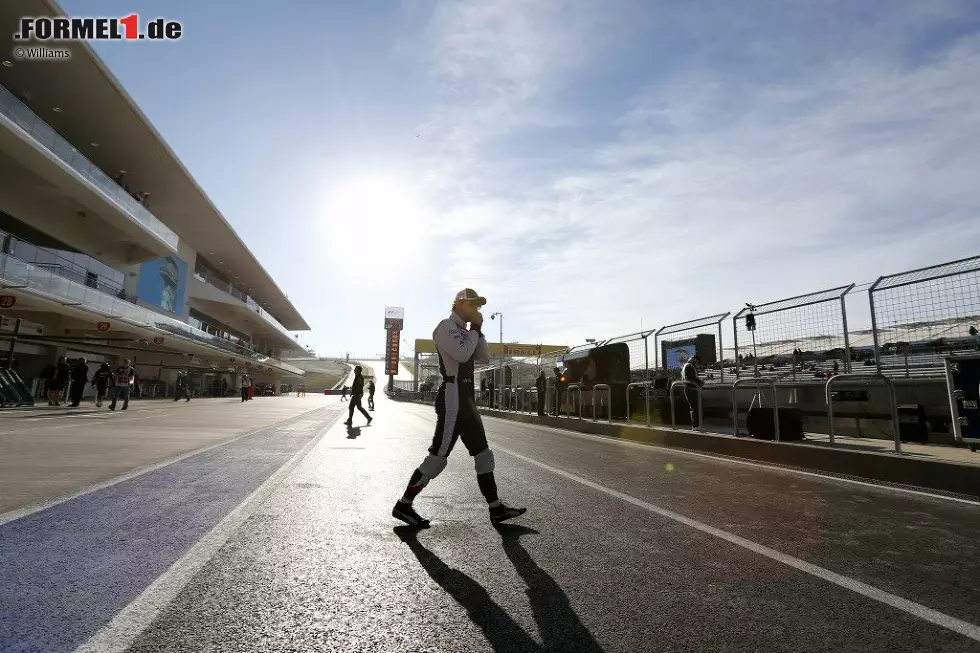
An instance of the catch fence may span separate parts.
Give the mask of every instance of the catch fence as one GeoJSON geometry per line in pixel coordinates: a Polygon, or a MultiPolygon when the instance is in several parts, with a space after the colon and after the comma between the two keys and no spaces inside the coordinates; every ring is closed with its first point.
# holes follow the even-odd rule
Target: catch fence
{"type": "MultiPolygon", "coordinates": [[[[730,383],[742,377],[767,379],[777,383],[818,382],[842,373],[881,374],[893,377],[942,377],[944,355],[980,351],[980,256],[973,257],[880,277],[867,289],[871,324],[849,325],[847,300],[856,287],[854,283],[760,304],[748,304],[732,316],[730,311],[589,343],[541,356],[497,358],[477,370],[477,382],[493,379],[495,390],[531,389],[540,370],[545,372],[550,393],[556,367],[562,367],[562,359],[593,348],[623,343],[629,348],[630,381],[637,383],[666,378],[675,381],[685,360],[696,353],[701,361],[701,377],[708,383],[730,383]],[[725,350],[727,322],[731,318],[732,348],[725,350]],[[873,347],[860,342],[873,339],[873,347]],[[754,330],[747,326],[754,319],[754,330]]],[[[438,361],[436,355],[421,355],[415,382],[406,382],[406,389],[428,381],[438,386],[438,361]]]]}
{"type": "Polygon", "coordinates": [[[880,277],[869,289],[875,361],[878,372],[886,375],[910,378],[914,376],[937,376],[943,374],[943,357],[948,354],[977,352],[980,346],[980,255],[928,267],[880,277]]]}

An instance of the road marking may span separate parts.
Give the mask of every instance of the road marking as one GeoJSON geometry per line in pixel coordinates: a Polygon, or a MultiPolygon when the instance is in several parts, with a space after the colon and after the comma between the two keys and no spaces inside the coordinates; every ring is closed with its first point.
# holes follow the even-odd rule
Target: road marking
{"type": "MultiPolygon", "coordinates": [[[[729,457],[648,443],[627,440],[606,436],[583,433],[559,427],[542,426],[537,424],[520,422],[489,416],[485,417],[506,423],[510,425],[519,424],[547,433],[559,433],[587,440],[603,442],[608,444],[647,449],[655,449],[681,455],[709,459],[715,461],[758,468],[772,472],[780,472],[845,483],[894,492],[976,506],[980,506],[980,501],[945,495],[887,484],[873,483],[856,479],[803,470],[790,467],[784,467],[751,461],[735,457],[729,457]]],[[[411,413],[417,417],[424,418],[423,416],[411,413]]]]}
{"type": "Polygon", "coordinates": [[[75,653],[110,653],[126,651],[176,597],[190,581],[217,552],[279,485],[282,481],[322,439],[336,424],[332,422],[316,435],[291,458],[149,586],[108,624],[75,650],[75,653]]]}
{"type": "MultiPolygon", "coordinates": [[[[295,416],[286,418],[275,423],[237,435],[227,439],[186,452],[157,463],[134,469],[129,472],[100,483],[86,487],[73,493],[41,503],[16,509],[0,515],[0,525],[8,523],[96,491],[101,490],[191,457],[234,442],[274,427],[281,422],[290,420],[320,409],[315,408],[295,416]]],[[[140,419],[147,419],[154,416],[128,418],[126,422],[140,419]]]]}
{"type": "Polygon", "coordinates": [[[509,450],[495,446],[493,450],[502,452],[552,473],[641,508],[665,518],[672,520],[808,574],[900,610],[909,614],[967,637],[980,643],[980,626],[956,618],[864,583],[778,551],[744,538],[591,481],[571,473],[509,450]]]}

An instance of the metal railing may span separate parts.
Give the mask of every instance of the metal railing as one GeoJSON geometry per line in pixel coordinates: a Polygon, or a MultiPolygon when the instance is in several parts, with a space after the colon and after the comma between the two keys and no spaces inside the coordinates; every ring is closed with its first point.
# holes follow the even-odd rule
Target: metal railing
{"type": "Polygon", "coordinates": [[[300,376],[304,374],[303,370],[250,349],[237,346],[232,342],[198,329],[182,321],[140,306],[7,255],[0,254],[0,287],[15,289],[52,300],[60,304],[76,308],[132,326],[187,339],[199,344],[255,362],[269,365],[300,376]]]}
{"type": "Polygon", "coordinates": [[[897,408],[897,401],[893,380],[881,374],[842,374],[831,378],[825,383],[825,398],[828,408],[829,430],[829,440],[831,445],[835,445],[835,436],[833,406],[833,395],[830,390],[832,386],[842,381],[848,382],[852,385],[859,384],[869,385],[874,381],[879,381],[887,387],[889,394],[894,440],[895,453],[901,453],[901,441],[897,408]]]}
{"type": "Polygon", "coordinates": [[[739,412],[737,400],[737,390],[738,386],[755,385],[761,398],[761,387],[766,386],[772,390],[773,401],[774,429],[774,438],[776,442],[780,442],[779,415],[779,409],[777,392],[777,388],[775,382],[771,380],[766,380],[765,379],[739,379],[734,382],[732,388],[733,416],[733,434],[739,437],[739,412]]]}
{"type": "Polygon", "coordinates": [[[176,253],[179,243],[178,236],[123,188],[73,146],[4,87],[0,85],[0,116],[4,116],[15,126],[24,132],[36,144],[58,159],[88,183],[122,212],[128,216],[167,245],[176,253]]]}
{"type": "Polygon", "coordinates": [[[698,425],[695,427],[692,423],[692,429],[699,430],[703,428],[703,399],[701,389],[696,383],[684,380],[671,382],[669,393],[669,399],[671,411],[671,419],[672,429],[676,429],[675,396],[674,390],[678,386],[686,386],[693,387],[697,391],[698,405],[698,425]]]}
{"type": "Polygon", "coordinates": [[[608,399],[607,410],[607,421],[612,424],[612,404],[611,387],[607,384],[600,384],[602,383],[593,385],[592,394],[592,405],[593,421],[598,421],[598,412],[596,402],[596,393],[599,392],[605,391],[608,399]]]}
{"type": "MultiPolygon", "coordinates": [[[[572,384],[567,387],[564,394],[571,398],[572,392],[576,392],[578,401],[573,403],[577,403],[578,407],[578,415],[579,419],[582,419],[581,407],[581,390],[580,386],[576,384],[572,384]]],[[[561,408],[566,402],[562,401],[559,407],[558,416],[560,416],[561,412],[561,408]]]]}
{"type": "Polygon", "coordinates": [[[650,401],[650,387],[654,383],[650,381],[645,381],[643,382],[636,382],[628,384],[626,388],[626,402],[627,424],[632,423],[632,417],[630,399],[630,390],[634,387],[644,387],[645,391],[644,391],[646,414],[646,423],[647,427],[651,427],[650,401]]]}

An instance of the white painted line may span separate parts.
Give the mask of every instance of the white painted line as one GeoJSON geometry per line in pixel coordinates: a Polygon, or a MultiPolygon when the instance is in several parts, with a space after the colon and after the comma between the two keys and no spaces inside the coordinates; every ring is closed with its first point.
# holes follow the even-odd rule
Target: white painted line
{"type": "MultiPolygon", "coordinates": [[[[227,439],[186,452],[157,463],[135,469],[131,471],[103,482],[86,487],[76,492],[42,503],[16,509],[0,515],[0,525],[19,519],[93,492],[101,490],[172,464],[193,456],[256,434],[270,428],[277,427],[277,422],[269,425],[240,434],[227,439]]],[[[154,416],[129,418],[126,422],[140,419],[147,419],[154,416]]],[[[296,416],[283,419],[280,422],[289,420],[307,413],[303,412],[296,416]]]]}
{"type": "Polygon", "coordinates": [[[284,477],[294,469],[299,463],[336,423],[331,423],[316,435],[291,458],[149,586],[108,624],[75,650],[75,653],[124,653],[140,635],[177,596],[191,580],[278,486],[284,477]]]}
{"type": "Polygon", "coordinates": [[[913,616],[955,632],[980,643],[980,626],[958,619],[851,578],[805,561],[642,500],[506,449],[494,445],[494,451],[502,451],[511,456],[557,475],[641,508],[660,516],[713,536],[750,551],[871,599],[888,605],[913,616]]]}
{"type": "Polygon", "coordinates": [[[542,432],[554,434],[556,432],[578,438],[610,444],[649,450],[653,449],[678,455],[709,459],[715,461],[752,467],[778,473],[791,474],[844,483],[893,492],[975,506],[980,506],[980,501],[945,495],[891,485],[873,483],[856,479],[757,462],[735,457],[720,456],[686,449],[662,446],[654,443],[647,443],[579,432],[559,427],[544,426],[531,423],[516,422],[502,418],[487,416],[487,418],[505,422],[510,425],[519,424],[542,432]]]}

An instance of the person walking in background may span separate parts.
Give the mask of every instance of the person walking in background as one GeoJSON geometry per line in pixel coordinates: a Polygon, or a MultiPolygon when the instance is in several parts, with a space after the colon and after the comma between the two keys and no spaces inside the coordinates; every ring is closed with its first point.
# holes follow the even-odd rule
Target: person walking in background
{"type": "Polygon", "coordinates": [[[542,369],[535,381],[535,386],[537,393],[537,412],[538,416],[545,416],[546,401],[547,397],[546,392],[547,385],[544,370],[542,369]]]}
{"type": "Polygon", "coordinates": [[[369,426],[373,419],[363,407],[361,401],[364,389],[364,379],[362,375],[362,367],[359,365],[354,368],[355,377],[351,389],[351,396],[349,406],[349,417],[345,424],[352,427],[352,421],[355,408],[359,410],[366,418],[369,426]]]}
{"type": "Polygon", "coordinates": [[[185,399],[185,403],[190,401],[189,384],[189,379],[186,371],[181,370],[177,373],[175,394],[173,401],[176,402],[182,397],[185,399]]]}
{"type": "Polygon", "coordinates": [[[135,369],[133,368],[129,359],[125,359],[124,363],[116,369],[115,374],[112,400],[108,409],[115,411],[119,397],[123,397],[123,403],[122,410],[127,410],[132,390],[132,386],[135,381],[135,369]]]}
{"type": "Polygon", "coordinates": [[[69,394],[71,407],[79,407],[85,387],[88,380],[88,368],[86,358],[79,359],[71,370],[71,384],[69,394]]]}
{"type": "Polygon", "coordinates": [[[113,377],[113,372],[109,363],[104,362],[96,372],[92,379],[92,385],[96,390],[96,406],[101,407],[109,389],[112,385],[113,377]]]}
{"type": "Polygon", "coordinates": [[[247,374],[242,374],[240,383],[241,397],[241,403],[248,401],[249,397],[249,393],[251,381],[247,374]]]}
{"type": "Polygon", "coordinates": [[[376,388],[374,379],[372,378],[368,384],[368,400],[369,410],[373,411],[375,408],[374,400],[376,388]]]}
{"type": "Polygon", "coordinates": [[[342,396],[341,401],[347,401],[348,386],[344,385],[342,388],[342,396]]]}

